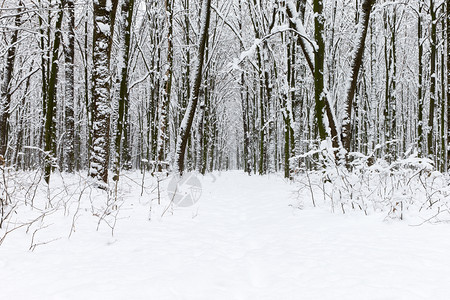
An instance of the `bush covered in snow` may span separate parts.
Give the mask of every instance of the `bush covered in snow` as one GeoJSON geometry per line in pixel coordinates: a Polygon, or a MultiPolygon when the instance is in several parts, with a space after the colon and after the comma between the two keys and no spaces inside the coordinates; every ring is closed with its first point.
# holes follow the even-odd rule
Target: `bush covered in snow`
{"type": "Polygon", "coordinates": [[[345,213],[352,211],[360,211],[367,215],[376,212],[386,213],[386,218],[400,219],[402,220],[408,217],[419,217],[426,221],[436,222],[450,220],[449,208],[450,196],[450,176],[436,171],[431,160],[424,158],[419,158],[416,154],[412,154],[406,158],[397,160],[391,163],[384,160],[375,160],[370,156],[365,156],[359,153],[351,153],[353,160],[349,165],[339,164],[329,151],[324,150],[319,152],[311,152],[304,156],[305,160],[313,160],[313,155],[319,159],[314,162],[319,163],[321,167],[316,170],[298,170],[296,180],[299,185],[299,193],[302,200],[301,205],[305,204],[306,199],[311,199],[313,206],[331,206],[331,211],[345,213]]]}

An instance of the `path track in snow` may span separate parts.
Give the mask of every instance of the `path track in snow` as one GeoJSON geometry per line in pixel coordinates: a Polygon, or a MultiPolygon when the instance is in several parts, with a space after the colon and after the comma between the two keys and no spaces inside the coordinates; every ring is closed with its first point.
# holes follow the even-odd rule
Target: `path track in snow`
{"type": "Polygon", "coordinates": [[[450,299],[450,229],[447,225],[412,227],[400,222],[388,224],[375,217],[332,215],[324,209],[296,209],[289,205],[296,202],[293,191],[295,186],[287,183],[277,176],[248,176],[240,172],[224,172],[214,181],[209,175],[202,179],[203,193],[197,207],[179,209],[159,220],[147,221],[147,210],[130,196],[126,203],[134,203],[133,209],[125,205],[122,216],[130,217],[119,221],[114,238],[92,231],[92,225],[82,228],[69,240],[62,240],[42,247],[34,253],[16,250],[10,247],[0,248],[0,276],[2,299],[227,299],[450,299]]]}

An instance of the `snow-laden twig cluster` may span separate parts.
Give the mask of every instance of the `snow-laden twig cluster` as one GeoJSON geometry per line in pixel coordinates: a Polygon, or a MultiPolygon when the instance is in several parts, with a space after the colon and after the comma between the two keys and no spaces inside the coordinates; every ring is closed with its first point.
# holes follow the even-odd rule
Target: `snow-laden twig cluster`
{"type": "Polygon", "coordinates": [[[330,206],[332,212],[340,212],[345,214],[351,211],[360,211],[367,215],[375,213],[385,213],[387,219],[402,219],[417,217],[427,222],[435,222],[450,221],[449,205],[450,201],[450,176],[436,171],[431,160],[424,158],[419,158],[415,153],[408,157],[389,163],[383,160],[373,161],[373,157],[363,155],[359,153],[352,153],[353,159],[349,167],[337,162],[333,153],[325,149],[321,151],[313,151],[303,159],[320,166],[315,170],[299,170],[296,180],[299,185],[299,195],[303,205],[309,198],[315,206],[330,206]]]}
{"type": "Polygon", "coordinates": [[[60,239],[70,238],[78,232],[87,232],[99,231],[113,236],[118,225],[127,215],[134,205],[141,205],[145,211],[149,211],[148,220],[160,217],[170,202],[166,194],[167,176],[145,178],[145,173],[133,172],[122,172],[120,181],[112,182],[106,190],[97,188],[97,182],[90,177],[86,172],[71,174],[56,172],[50,184],[46,184],[44,180],[44,174],[43,170],[31,171],[20,171],[12,167],[0,166],[0,245],[13,236],[19,238],[27,249],[34,250],[39,246],[47,244],[60,239]]]}

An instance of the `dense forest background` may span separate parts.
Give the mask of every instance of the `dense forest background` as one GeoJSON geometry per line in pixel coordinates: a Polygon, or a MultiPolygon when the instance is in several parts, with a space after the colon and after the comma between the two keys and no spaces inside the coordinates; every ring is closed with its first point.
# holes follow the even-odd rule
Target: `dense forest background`
{"type": "Polygon", "coordinates": [[[203,173],[214,170],[238,169],[261,174],[282,171],[287,178],[301,170],[320,167],[321,153],[326,150],[348,167],[355,158],[362,159],[369,165],[378,160],[392,162],[412,155],[430,159],[438,171],[447,171],[450,133],[449,112],[450,87],[449,2],[444,0],[377,1],[371,0],[202,0],[2,0],[0,11],[0,152],[7,166],[22,170],[44,169],[47,182],[55,168],[68,173],[85,169],[100,182],[108,182],[108,175],[118,180],[122,169],[147,169],[153,172],[195,170],[203,173]]]}

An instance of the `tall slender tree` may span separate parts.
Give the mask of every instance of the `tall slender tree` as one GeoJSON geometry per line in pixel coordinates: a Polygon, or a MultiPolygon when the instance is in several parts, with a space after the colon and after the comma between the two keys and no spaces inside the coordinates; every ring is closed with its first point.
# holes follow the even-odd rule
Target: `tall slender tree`
{"type": "Polygon", "coordinates": [[[188,141],[198,101],[202,79],[202,73],[204,61],[205,48],[208,37],[208,32],[210,20],[211,8],[211,0],[203,0],[201,15],[201,27],[199,39],[197,65],[195,70],[194,83],[188,105],[179,129],[176,147],[176,157],[175,161],[177,170],[180,174],[184,172],[185,154],[186,148],[188,141]]]}
{"type": "Polygon", "coordinates": [[[64,2],[61,0],[59,6],[56,24],[53,44],[51,68],[50,71],[50,77],[48,82],[48,86],[46,112],[44,130],[44,141],[45,143],[44,150],[46,154],[45,163],[45,170],[44,179],[49,184],[52,168],[53,170],[56,151],[55,144],[55,126],[56,104],[57,97],[56,94],[57,78],[59,67],[59,54],[61,39],[61,33],[63,17],[63,12],[64,2]]]}
{"type": "Polygon", "coordinates": [[[324,80],[324,71],[325,51],[324,30],[325,18],[323,14],[323,0],[314,0],[313,4],[314,16],[314,36],[317,46],[317,50],[314,56],[314,80],[315,102],[315,118],[317,122],[319,136],[321,140],[325,140],[327,136],[326,126],[324,118],[325,114],[326,96],[324,80]]]}
{"type": "Polygon", "coordinates": [[[119,180],[119,175],[122,162],[123,159],[125,165],[129,164],[129,154],[128,139],[126,134],[128,130],[129,85],[129,64],[131,37],[131,30],[133,21],[134,5],[134,0],[124,0],[121,7],[122,36],[120,38],[121,69],[120,70],[120,85],[117,126],[115,137],[115,173],[114,180],[119,180]]]}
{"type": "Polygon", "coordinates": [[[418,37],[417,35],[418,45],[418,89],[417,93],[418,101],[418,122],[417,126],[418,144],[418,152],[419,158],[423,156],[425,148],[424,147],[424,134],[423,127],[424,123],[423,114],[424,105],[423,88],[423,33],[422,22],[423,0],[419,0],[418,17],[417,25],[417,29],[418,37]]]}
{"type": "Polygon", "coordinates": [[[75,68],[74,64],[75,48],[75,9],[74,0],[66,0],[67,22],[67,39],[64,46],[64,54],[65,62],[64,66],[65,70],[65,83],[64,87],[65,91],[64,104],[65,117],[64,156],[64,167],[67,172],[73,172],[75,160],[74,150],[75,120],[74,108],[75,98],[75,89],[74,72],[75,68]]]}
{"type": "Polygon", "coordinates": [[[169,148],[170,141],[169,136],[169,111],[171,95],[173,71],[173,58],[174,54],[173,49],[173,0],[165,0],[165,7],[167,23],[167,62],[165,71],[163,77],[163,99],[160,110],[160,130],[158,142],[158,171],[161,172],[163,168],[168,166],[166,160],[169,148]]]}
{"type": "MultiPolygon", "coordinates": [[[[447,75],[446,79],[447,87],[447,162],[449,162],[450,160],[450,5],[447,0],[446,7],[446,33],[447,61],[447,75]]],[[[450,163],[447,163],[447,168],[449,168],[450,167],[450,163]]]]}
{"type": "Polygon", "coordinates": [[[347,152],[350,152],[352,133],[351,125],[352,111],[355,94],[359,72],[362,64],[363,55],[365,47],[365,43],[370,17],[372,7],[375,1],[373,0],[364,0],[362,4],[361,14],[357,28],[358,28],[355,39],[356,41],[352,56],[351,70],[347,85],[347,91],[345,109],[345,113],[342,125],[342,141],[344,148],[347,152]]]}
{"type": "Polygon", "coordinates": [[[16,55],[17,44],[21,22],[22,1],[20,0],[18,4],[19,4],[19,8],[17,13],[15,17],[15,23],[14,21],[15,28],[12,34],[10,42],[7,53],[6,61],[6,65],[4,71],[3,77],[3,81],[1,85],[0,98],[0,155],[6,157],[7,150],[8,146],[9,126],[10,109],[11,101],[10,85],[11,83],[14,70],[15,59],[16,55]]]}
{"type": "Polygon", "coordinates": [[[436,69],[436,63],[437,41],[437,24],[435,3],[434,0],[430,0],[429,5],[429,11],[431,19],[430,46],[430,96],[429,107],[428,124],[427,141],[427,145],[428,155],[431,156],[434,154],[434,138],[433,140],[434,132],[435,111],[436,99],[436,82],[437,78],[436,69]]]}

